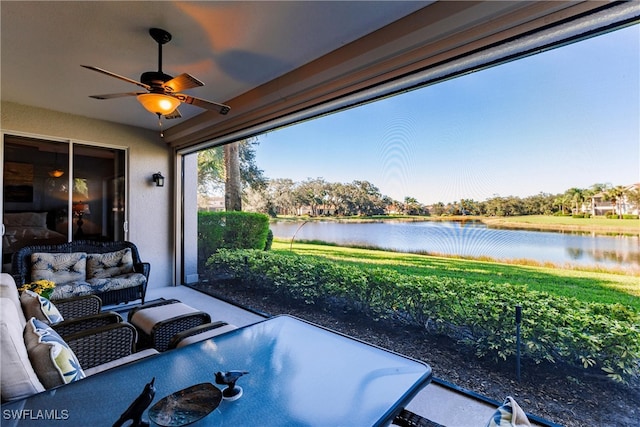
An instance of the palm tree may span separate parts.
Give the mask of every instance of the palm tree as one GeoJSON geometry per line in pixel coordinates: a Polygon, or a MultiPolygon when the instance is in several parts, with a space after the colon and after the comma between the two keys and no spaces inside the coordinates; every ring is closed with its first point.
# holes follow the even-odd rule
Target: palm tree
{"type": "Polygon", "coordinates": [[[585,190],[578,188],[573,187],[566,191],[565,194],[574,204],[575,208],[572,208],[574,214],[577,214],[579,210],[579,206],[584,200],[584,194],[585,190]]]}
{"type": "Polygon", "coordinates": [[[210,194],[216,190],[221,188],[224,177],[224,159],[222,150],[218,148],[199,151],[197,160],[198,166],[198,192],[204,194],[210,194]]]}
{"type": "Polygon", "coordinates": [[[558,195],[554,200],[554,204],[558,206],[560,210],[563,215],[565,214],[565,206],[570,205],[572,199],[565,193],[566,194],[558,195]]]}
{"type": "Polygon", "coordinates": [[[245,139],[219,147],[203,150],[198,153],[198,190],[200,194],[211,194],[224,189],[225,195],[225,210],[242,210],[243,185],[254,190],[261,190],[265,188],[266,182],[262,172],[255,164],[255,153],[253,147],[257,143],[257,139],[245,139]]]}
{"type": "Polygon", "coordinates": [[[225,184],[225,211],[242,211],[242,187],[240,169],[239,142],[237,141],[224,145],[225,184]]]}
{"type": "Polygon", "coordinates": [[[625,187],[619,185],[614,187],[610,188],[605,191],[605,200],[609,200],[613,206],[614,214],[617,214],[620,219],[622,213],[620,207],[623,198],[626,192],[625,187]]]}

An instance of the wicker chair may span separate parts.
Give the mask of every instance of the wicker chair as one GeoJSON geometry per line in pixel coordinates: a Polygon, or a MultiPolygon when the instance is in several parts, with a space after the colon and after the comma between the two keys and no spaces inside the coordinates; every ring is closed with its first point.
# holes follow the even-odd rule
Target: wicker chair
{"type": "Polygon", "coordinates": [[[89,369],[130,355],[136,352],[137,331],[133,326],[125,322],[111,324],[96,328],[83,330],[74,334],[63,336],[63,338],[75,354],[83,369],[89,369]]]}
{"type": "MultiPolygon", "coordinates": [[[[128,316],[128,322],[134,325],[138,331],[139,335],[138,344],[139,348],[154,348],[161,352],[168,350],[168,346],[170,341],[173,336],[181,332],[210,322],[211,318],[209,314],[184,305],[175,299],[168,299],[149,303],[136,307],[129,311],[128,316]],[[145,316],[143,310],[152,309],[163,306],[174,305],[186,308],[186,311],[178,315],[172,314],[166,315],[163,319],[156,321],[150,329],[146,329],[140,326],[140,317],[145,316]]],[[[172,313],[171,309],[167,307],[166,313],[172,313]]]]}
{"type": "Polygon", "coordinates": [[[76,334],[85,331],[103,327],[114,324],[121,323],[125,320],[117,313],[109,311],[88,316],[65,320],[52,326],[55,331],[64,338],[70,335],[76,334]]]}
{"type": "Polygon", "coordinates": [[[109,305],[123,303],[140,299],[144,302],[150,270],[150,263],[142,262],[136,245],[128,241],[106,242],[80,240],[67,243],[50,245],[28,246],[22,248],[15,252],[12,258],[12,274],[18,286],[31,282],[31,254],[40,252],[45,253],[72,253],[76,252],[97,253],[101,254],[118,251],[130,247],[133,260],[133,268],[134,272],[143,274],[146,279],[143,285],[127,288],[112,290],[96,294],[102,301],[103,305],[109,305]]]}
{"type": "MultiPolygon", "coordinates": [[[[102,312],[102,303],[99,297],[93,295],[83,296],[57,300],[54,303],[64,320],[51,326],[60,335],[64,337],[68,335],[74,334],[85,330],[97,328],[112,324],[123,322],[123,318],[118,313],[111,311],[102,312]]],[[[4,297],[9,298],[15,302],[16,308],[22,310],[26,319],[27,315],[20,302],[20,296],[14,280],[10,275],[3,273],[0,282],[0,297],[4,297]]]]}
{"type": "MultiPolygon", "coordinates": [[[[98,328],[108,325],[123,322],[123,318],[118,313],[111,311],[102,312],[102,303],[99,297],[92,295],[83,296],[57,300],[54,302],[56,307],[65,320],[51,326],[57,333],[63,337],[87,330],[98,328]]],[[[9,283],[5,283],[8,276],[3,274],[2,291],[0,295],[7,296],[12,293],[12,298],[17,299],[19,298],[18,292],[13,280],[9,283]]],[[[24,313],[26,317],[28,313],[24,313]]]]}
{"type": "Polygon", "coordinates": [[[56,300],[55,305],[65,319],[70,319],[90,316],[101,313],[102,307],[102,300],[98,297],[94,295],[89,295],[85,296],[82,296],[56,300]]]}
{"type": "MultiPolygon", "coordinates": [[[[111,311],[102,312],[102,302],[97,296],[91,295],[58,300],[55,301],[55,306],[65,320],[50,326],[61,336],[66,339],[69,336],[123,322],[123,318],[118,313],[111,311]]],[[[24,308],[21,305],[17,287],[12,277],[7,274],[3,273],[0,283],[0,297],[10,298],[14,302],[17,309],[24,308]]],[[[28,313],[23,312],[26,318],[28,313]]]]}
{"type": "MultiPolygon", "coordinates": [[[[158,353],[154,349],[136,353],[137,330],[131,325],[123,321],[115,312],[84,317],[70,319],[58,324],[69,323],[65,332],[72,332],[64,335],[56,330],[75,354],[81,367],[87,376],[158,353]],[[100,327],[88,327],[99,323],[100,327]]],[[[3,401],[22,398],[45,390],[35,372],[26,347],[24,331],[28,323],[33,321],[25,318],[14,280],[10,275],[3,273],[0,278],[0,335],[3,341],[0,358],[2,365],[0,371],[2,383],[0,387],[3,401]]]]}
{"type": "Polygon", "coordinates": [[[123,322],[122,317],[117,313],[110,311],[106,312],[102,312],[102,302],[98,296],[91,295],[58,300],[54,304],[65,320],[52,326],[54,330],[63,337],[80,332],[85,330],[97,328],[111,324],[123,322]]]}
{"type": "Polygon", "coordinates": [[[168,348],[169,350],[177,348],[197,342],[205,340],[224,333],[225,333],[238,328],[235,326],[222,321],[216,321],[209,323],[203,324],[176,334],[171,338],[168,344],[168,348]]]}

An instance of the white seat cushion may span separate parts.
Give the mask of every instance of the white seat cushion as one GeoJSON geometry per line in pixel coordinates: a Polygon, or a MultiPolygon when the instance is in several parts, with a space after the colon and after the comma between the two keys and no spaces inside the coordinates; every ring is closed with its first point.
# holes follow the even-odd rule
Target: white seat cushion
{"type": "Polygon", "coordinates": [[[200,312],[194,308],[182,303],[178,302],[175,303],[152,307],[140,310],[134,313],[131,319],[131,323],[138,327],[147,334],[151,334],[152,329],[157,323],[187,314],[200,312]]]}
{"type": "Polygon", "coordinates": [[[0,280],[0,298],[8,298],[16,306],[17,314],[20,324],[23,329],[26,324],[26,319],[22,310],[19,293],[14,279],[10,274],[6,273],[1,273],[0,280]]]}
{"type": "Polygon", "coordinates": [[[30,362],[23,336],[23,326],[17,321],[18,314],[14,303],[7,298],[0,298],[0,360],[2,364],[0,371],[1,382],[0,387],[3,400],[11,400],[20,399],[44,391],[44,387],[38,378],[30,362]]]}

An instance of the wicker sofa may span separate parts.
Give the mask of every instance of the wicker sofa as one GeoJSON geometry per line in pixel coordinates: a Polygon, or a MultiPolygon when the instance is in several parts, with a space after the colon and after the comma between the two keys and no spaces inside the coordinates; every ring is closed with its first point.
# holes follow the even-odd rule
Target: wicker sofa
{"type": "Polygon", "coordinates": [[[12,274],[18,286],[37,280],[43,279],[55,281],[56,287],[51,297],[54,301],[59,299],[85,295],[97,295],[105,305],[119,304],[140,299],[144,302],[151,264],[141,261],[137,247],[133,243],[125,241],[111,242],[86,241],[82,240],[61,244],[30,246],[24,247],[15,252],[12,258],[12,274]]]}

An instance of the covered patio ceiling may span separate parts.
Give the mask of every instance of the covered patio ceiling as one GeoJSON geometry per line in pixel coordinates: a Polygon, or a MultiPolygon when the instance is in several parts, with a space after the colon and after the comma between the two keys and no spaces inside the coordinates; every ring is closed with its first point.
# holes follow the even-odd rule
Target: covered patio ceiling
{"type": "Polygon", "coordinates": [[[82,68],[81,64],[96,66],[135,80],[144,72],[157,70],[157,46],[148,33],[150,27],[165,28],[174,37],[163,49],[163,71],[174,76],[184,72],[191,74],[204,82],[205,86],[184,91],[190,95],[231,105],[231,112],[225,116],[189,105],[180,106],[182,118],[164,121],[165,141],[178,148],[197,144],[316,106],[471,53],[610,6],[610,2],[588,1],[346,1],[342,2],[284,1],[183,2],[175,1],[139,2],[42,2],[22,1],[1,3],[2,100],[156,130],[159,120],[140,106],[133,96],[99,101],[88,95],[137,91],[140,87],[82,68]]]}

